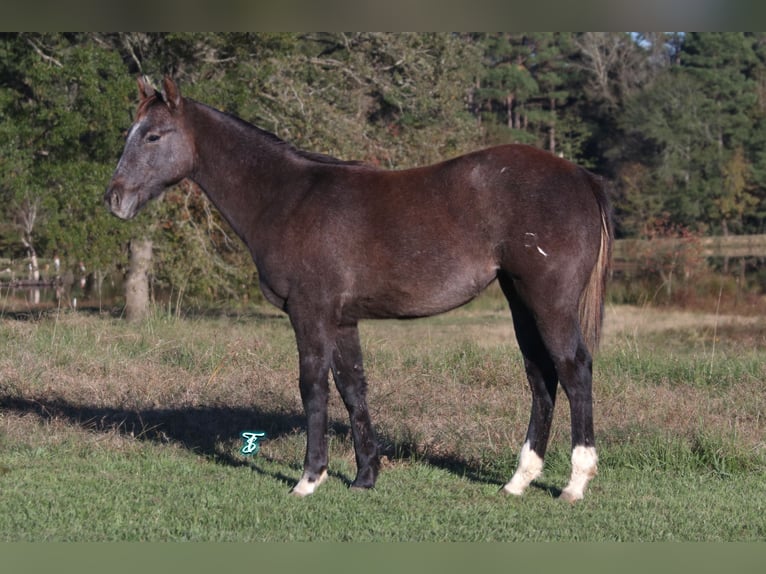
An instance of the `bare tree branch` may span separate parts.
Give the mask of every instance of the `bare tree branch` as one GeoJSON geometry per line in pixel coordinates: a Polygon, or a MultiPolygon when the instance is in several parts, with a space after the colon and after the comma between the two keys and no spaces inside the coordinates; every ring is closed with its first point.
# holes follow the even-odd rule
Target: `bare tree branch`
{"type": "Polygon", "coordinates": [[[27,38],[27,42],[43,60],[60,68],[63,68],[63,64],[59,61],[51,56],[47,55],[43,51],[31,38],[27,38]]]}

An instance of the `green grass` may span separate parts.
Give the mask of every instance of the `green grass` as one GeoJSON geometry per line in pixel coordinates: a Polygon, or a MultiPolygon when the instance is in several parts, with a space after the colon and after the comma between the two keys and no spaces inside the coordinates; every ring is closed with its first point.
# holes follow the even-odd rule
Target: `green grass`
{"type": "Polygon", "coordinates": [[[585,501],[572,507],[553,499],[546,480],[561,484],[567,476],[562,464],[548,470],[549,476],[519,500],[498,495],[496,484],[468,478],[426,463],[412,462],[387,469],[374,492],[349,492],[345,481],[351,470],[343,465],[315,496],[302,500],[287,496],[290,481],[300,476],[297,468],[260,457],[239,466],[219,464],[173,447],[150,445],[117,456],[102,449],[84,449],[75,443],[4,454],[0,511],[0,539],[6,541],[500,541],[700,541],[763,540],[766,530],[762,472],[732,472],[724,478],[696,462],[638,468],[626,464],[608,465],[613,458],[647,456],[637,452],[603,452],[602,471],[585,501]]]}
{"type": "Polygon", "coordinates": [[[334,392],[330,402],[330,478],[311,498],[295,499],[287,493],[300,476],[305,439],[297,382],[295,347],[287,320],[267,312],[248,316],[180,319],[159,314],[137,327],[113,318],[57,313],[32,320],[0,318],[0,541],[749,541],[766,539],[766,456],[765,447],[766,348],[761,327],[733,322],[718,329],[714,354],[711,332],[694,326],[642,333],[618,331],[608,337],[595,365],[596,422],[600,467],[583,501],[572,506],[555,499],[569,475],[567,400],[560,399],[544,474],[522,498],[507,498],[497,492],[513,471],[526,428],[530,398],[506,313],[486,303],[427,321],[367,323],[362,330],[370,387],[370,405],[386,459],[376,490],[366,493],[347,489],[355,471],[345,412],[334,392]],[[266,430],[270,435],[255,458],[240,455],[239,431],[266,430]]]}

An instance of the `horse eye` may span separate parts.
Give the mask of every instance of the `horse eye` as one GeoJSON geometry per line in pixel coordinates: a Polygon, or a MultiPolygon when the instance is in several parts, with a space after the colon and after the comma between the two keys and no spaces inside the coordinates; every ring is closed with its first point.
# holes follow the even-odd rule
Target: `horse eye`
{"type": "Polygon", "coordinates": [[[159,140],[160,139],[160,135],[156,134],[149,134],[147,137],[147,141],[151,142],[155,142],[159,140]]]}

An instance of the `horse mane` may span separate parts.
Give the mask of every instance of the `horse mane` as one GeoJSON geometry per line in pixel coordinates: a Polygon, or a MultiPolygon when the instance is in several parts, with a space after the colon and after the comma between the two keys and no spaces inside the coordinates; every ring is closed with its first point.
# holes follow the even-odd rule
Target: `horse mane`
{"type": "MultiPolygon", "coordinates": [[[[275,134],[259,127],[233,114],[222,111],[200,102],[186,98],[189,101],[223,115],[246,129],[254,131],[262,138],[270,143],[283,148],[293,155],[317,163],[329,165],[363,166],[373,167],[362,161],[341,159],[325,154],[301,149],[279,137],[275,134]]],[[[136,112],[136,118],[140,118],[154,102],[165,103],[161,92],[155,92],[155,94],[141,101],[136,112]]]]}
{"type": "Polygon", "coordinates": [[[364,162],[353,160],[344,160],[325,154],[301,149],[281,138],[275,134],[259,127],[235,115],[195,101],[196,104],[203,106],[221,114],[248,130],[253,131],[262,139],[275,146],[283,148],[289,153],[300,158],[317,163],[329,165],[364,166],[371,167],[364,162]]]}
{"type": "Polygon", "coordinates": [[[307,160],[323,164],[357,166],[369,166],[365,162],[353,160],[344,160],[325,154],[301,149],[274,134],[238,118],[235,116],[230,116],[246,124],[257,131],[259,135],[266,139],[270,142],[284,148],[292,154],[307,160]]]}

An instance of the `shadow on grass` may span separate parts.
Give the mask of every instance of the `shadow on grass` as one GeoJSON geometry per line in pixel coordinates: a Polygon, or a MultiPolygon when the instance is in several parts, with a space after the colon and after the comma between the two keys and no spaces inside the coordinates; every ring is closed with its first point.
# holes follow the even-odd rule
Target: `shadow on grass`
{"type": "MultiPolygon", "coordinates": [[[[267,475],[292,487],[302,469],[302,461],[295,461],[296,477],[263,470],[249,457],[243,457],[236,451],[222,448],[222,444],[241,441],[240,433],[246,430],[265,431],[270,440],[306,431],[304,414],[297,412],[271,412],[252,407],[207,406],[132,410],[76,404],[60,399],[35,399],[23,397],[0,396],[0,409],[23,415],[35,415],[44,422],[62,420],[90,431],[109,433],[115,432],[141,440],[164,444],[174,443],[217,463],[235,467],[247,467],[256,472],[267,475]]],[[[479,464],[454,455],[441,455],[429,453],[410,443],[395,441],[384,435],[378,437],[381,456],[393,461],[416,461],[441,468],[472,481],[503,486],[501,482],[479,464]]],[[[350,436],[350,427],[346,424],[335,421],[330,423],[330,432],[338,436],[350,436]]],[[[353,478],[330,471],[331,475],[350,486],[353,478]]]]}

